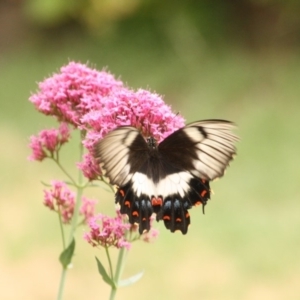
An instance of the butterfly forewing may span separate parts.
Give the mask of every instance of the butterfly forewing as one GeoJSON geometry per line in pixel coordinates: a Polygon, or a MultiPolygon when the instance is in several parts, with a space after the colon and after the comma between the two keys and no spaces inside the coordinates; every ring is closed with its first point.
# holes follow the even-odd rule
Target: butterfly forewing
{"type": "Polygon", "coordinates": [[[164,160],[174,164],[180,169],[185,170],[200,178],[208,180],[212,180],[223,175],[225,170],[236,151],[234,144],[238,139],[234,134],[230,132],[235,126],[231,122],[219,120],[206,120],[192,123],[183,128],[176,131],[164,140],[158,147],[159,151],[162,155],[164,160]]]}
{"type": "Polygon", "coordinates": [[[148,147],[146,142],[136,128],[125,126],[127,127],[120,127],[107,134],[95,147],[95,158],[99,161],[101,168],[109,179],[111,184],[114,184],[120,186],[124,185],[129,182],[136,171],[140,169],[147,159],[148,147]]]}

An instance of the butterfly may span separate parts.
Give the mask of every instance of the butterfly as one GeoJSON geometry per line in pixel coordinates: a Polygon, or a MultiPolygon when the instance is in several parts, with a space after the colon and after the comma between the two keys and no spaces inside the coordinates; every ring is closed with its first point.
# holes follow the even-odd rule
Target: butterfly
{"type": "Polygon", "coordinates": [[[115,201],[120,204],[120,212],[127,215],[131,224],[139,223],[139,234],[150,230],[150,217],[155,212],[157,221],[163,220],[166,228],[172,232],[179,230],[186,235],[190,221],[190,215],[188,211],[192,206],[203,205],[203,211],[207,201],[210,197],[210,181],[223,176],[225,170],[236,153],[235,143],[239,138],[231,131],[235,126],[232,122],[221,120],[204,120],[191,123],[173,133],[159,143],[151,136],[145,139],[140,133],[138,129],[130,126],[119,127],[107,134],[103,139],[96,143],[94,156],[100,164],[103,173],[108,178],[110,183],[118,187],[115,197],[115,201]]]}

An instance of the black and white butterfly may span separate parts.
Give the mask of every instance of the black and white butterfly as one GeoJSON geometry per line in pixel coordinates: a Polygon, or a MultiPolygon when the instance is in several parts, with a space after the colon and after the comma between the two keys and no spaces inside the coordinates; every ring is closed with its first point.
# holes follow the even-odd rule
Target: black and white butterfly
{"type": "Polygon", "coordinates": [[[235,127],[233,123],[223,120],[204,120],[189,124],[173,133],[158,144],[153,137],[145,139],[136,128],[127,126],[120,127],[110,132],[100,141],[95,146],[95,157],[100,162],[101,168],[110,181],[110,183],[119,186],[115,197],[116,203],[120,203],[120,210],[122,214],[128,214],[130,224],[139,223],[139,233],[150,230],[150,217],[155,212],[157,221],[163,220],[166,227],[172,232],[179,230],[186,235],[190,219],[188,209],[195,205],[202,204],[203,208],[210,197],[210,190],[209,181],[222,176],[226,168],[236,152],[235,143],[239,138],[230,131],[235,127]]]}

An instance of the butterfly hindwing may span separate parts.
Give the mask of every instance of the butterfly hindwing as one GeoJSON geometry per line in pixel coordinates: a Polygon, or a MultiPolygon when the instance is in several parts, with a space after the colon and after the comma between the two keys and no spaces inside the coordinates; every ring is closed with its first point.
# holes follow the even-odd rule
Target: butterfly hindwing
{"type": "Polygon", "coordinates": [[[189,192],[182,197],[178,194],[166,197],[164,200],[162,208],[157,215],[157,221],[163,220],[166,227],[168,229],[172,232],[179,230],[184,234],[188,233],[187,232],[188,226],[190,223],[190,215],[188,211],[192,206],[203,205],[203,211],[207,201],[210,197],[210,191],[209,182],[204,180],[193,178],[190,182],[190,188],[189,192]]]}
{"type": "Polygon", "coordinates": [[[176,230],[180,230],[183,234],[187,234],[187,229],[190,223],[190,216],[188,210],[190,206],[187,200],[182,199],[179,195],[173,195],[175,196],[170,196],[164,199],[164,203],[161,212],[157,216],[158,222],[161,218],[164,221],[165,227],[171,231],[171,232],[175,232],[176,230]]]}
{"type": "Polygon", "coordinates": [[[192,205],[194,206],[203,205],[203,212],[205,206],[207,202],[210,198],[210,189],[209,182],[203,179],[201,179],[193,178],[190,183],[190,190],[187,195],[187,197],[192,205]]]}
{"type": "Polygon", "coordinates": [[[150,200],[147,195],[142,195],[139,197],[134,193],[130,184],[125,185],[127,186],[121,187],[117,190],[115,198],[116,202],[120,204],[120,213],[129,215],[128,216],[130,224],[139,223],[139,233],[142,234],[145,230],[148,231],[150,230],[150,218],[153,212],[153,208],[150,200]]]}

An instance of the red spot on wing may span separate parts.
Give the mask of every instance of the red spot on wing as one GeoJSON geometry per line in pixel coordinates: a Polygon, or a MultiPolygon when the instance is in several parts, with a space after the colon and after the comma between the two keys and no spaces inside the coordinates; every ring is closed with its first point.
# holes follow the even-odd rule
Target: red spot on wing
{"type": "Polygon", "coordinates": [[[202,197],[203,197],[207,194],[207,190],[203,190],[200,195],[202,197]]]}
{"type": "Polygon", "coordinates": [[[119,192],[123,198],[125,195],[125,194],[124,190],[120,189],[119,192]]]}
{"type": "Polygon", "coordinates": [[[124,205],[128,207],[129,209],[131,205],[129,200],[126,200],[124,203],[124,205]]]}
{"type": "Polygon", "coordinates": [[[164,217],[163,215],[163,220],[170,221],[171,220],[170,216],[166,215],[164,217]]]}
{"type": "Polygon", "coordinates": [[[138,217],[139,215],[140,214],[136,211],[134,211],[133,210],[132,215],[138,217]]]}
{"type": "Polygon", "coordinates": [[[152,206],[162,206],[163,203],[163,199],[161,197],[157,197],[157,198],[153,196],[151,199],[151,202],[152,206]]]}
{"type": "Polygon", "coordinates": [[[181,218],[177,218],[176,221],[177,222],[181,223],[182,222],[181,218]]]}
{"type": "Polygon", "coordinates": [[[196,203],[195,201],[195,206],[198,206],[202,204],[202,202],[201,201],[197,201],[196,203]]]}

